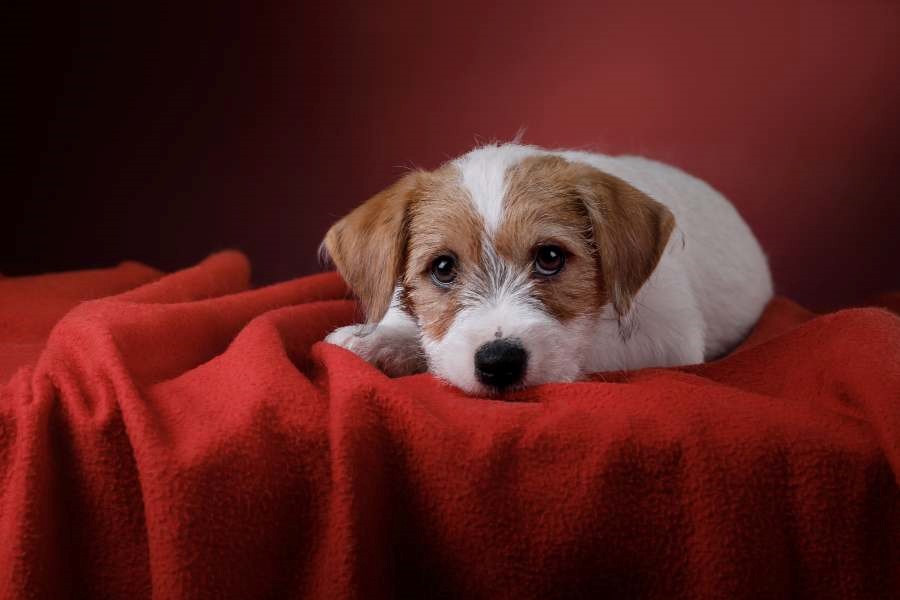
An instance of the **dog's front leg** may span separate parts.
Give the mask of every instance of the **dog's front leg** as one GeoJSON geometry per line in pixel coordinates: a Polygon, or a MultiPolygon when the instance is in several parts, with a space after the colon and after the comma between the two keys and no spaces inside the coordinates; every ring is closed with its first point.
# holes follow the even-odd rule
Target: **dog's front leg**
{"type": "Polygon", "coordinates": [[[417,324],[406,312],[402,310],[397,302],[393,302],[383,318],[376,326],[366,325],[353,325],[337,328],[326,337],[325,341],[348,349],[392,377],[408,375],[425,371],[427,366],[423,351],[419,339],[419,330],[417,324]]]}

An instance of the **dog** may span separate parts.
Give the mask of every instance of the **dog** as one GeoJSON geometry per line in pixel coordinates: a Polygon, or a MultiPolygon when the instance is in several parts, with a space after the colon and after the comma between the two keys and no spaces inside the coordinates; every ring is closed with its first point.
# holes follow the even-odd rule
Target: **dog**
{"type": "Polygon", "coordinates": [[[413,170],[329,228],[322,245],[326,258],[330,258],[364,307],[367,323],[337,328],[325,340],[348,349],[393,377],[427,370],[471,395],[489,395],[542,383],[575,381],[596,372],[694,364],[719,357],[741,343],[774,293],[767,260],[753,233],[731,204],[710,185],[674,167],[638,156],[613,156],[577,151],[552,151],[516,143],[483,145],[431,171],[413,170]]]}

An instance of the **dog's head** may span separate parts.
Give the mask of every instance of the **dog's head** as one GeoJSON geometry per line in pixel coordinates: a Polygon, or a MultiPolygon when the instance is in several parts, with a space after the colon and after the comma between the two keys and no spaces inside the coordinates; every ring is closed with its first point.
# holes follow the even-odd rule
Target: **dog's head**
{"type": "Polygon", "coordinates": [[[419,324],[422,344],[431,372],[470,393],[490,393],[507,388],[574,379],[584,375],[584,361],[592,329],[601,313],[627,319],[635,295],[657,265],[675,223],[668,209],[624,181],[589,166],[525,146],[505,145],[481,147],[431,172],[413,171],[350,213],[330,229],[323,244],[337,267],[364,305],[369,323],[378,323],[389,307],[396,287],[401,305],[419,324]]]}

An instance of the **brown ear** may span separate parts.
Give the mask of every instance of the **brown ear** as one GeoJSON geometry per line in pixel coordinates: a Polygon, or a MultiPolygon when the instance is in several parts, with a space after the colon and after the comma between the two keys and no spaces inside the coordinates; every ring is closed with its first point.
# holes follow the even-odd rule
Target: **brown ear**
{"type": "Polygon", "coordinates": [[[630,310],[633,298],[658,264],[675,224],[675,219],[669,209],[621,179],[591,168],[591,172],[583,179],[579,191],[584,199],[592,224],[594,241],[600,259],[602,283],[613,306],[620,317],[624,317],[630,310]]]}
{"type": "Polygon", "coordinates": [[[323,246],[339,271],[365,308],[368,323],[376,323],[380,321],[389,308],[395,286],[403,268],[407,236],[407,209],[416,189],[419,173],[414,172],[408,174],[396,183],[374,196],[331,227],[324,239],[323,246]]]}

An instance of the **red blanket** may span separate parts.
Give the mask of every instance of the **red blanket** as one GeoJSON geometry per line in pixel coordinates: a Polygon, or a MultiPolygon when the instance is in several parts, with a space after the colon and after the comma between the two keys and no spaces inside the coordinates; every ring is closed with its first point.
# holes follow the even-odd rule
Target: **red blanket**
{"type": "Polygon", "coordinates": [[[0,280],[0,400],[0,597],[210,598],[454,597],[853,598],[900,597],[900,319],[886,311],[867,307],[818,317],[783,299],[774,300],[751,338],[734,354],[708,365],[599,375],[589,382],[545,385],[509,395],[507,401],[470,398],[426,375],[391,380],[352,354],[319,341],[330,328],[350,322],[356,310],[338,276],[329,273],[255,290],[248,289],[248,265],[241,255],[226,252],[168,277],[134,263],[103,271],[0,280]]]}

